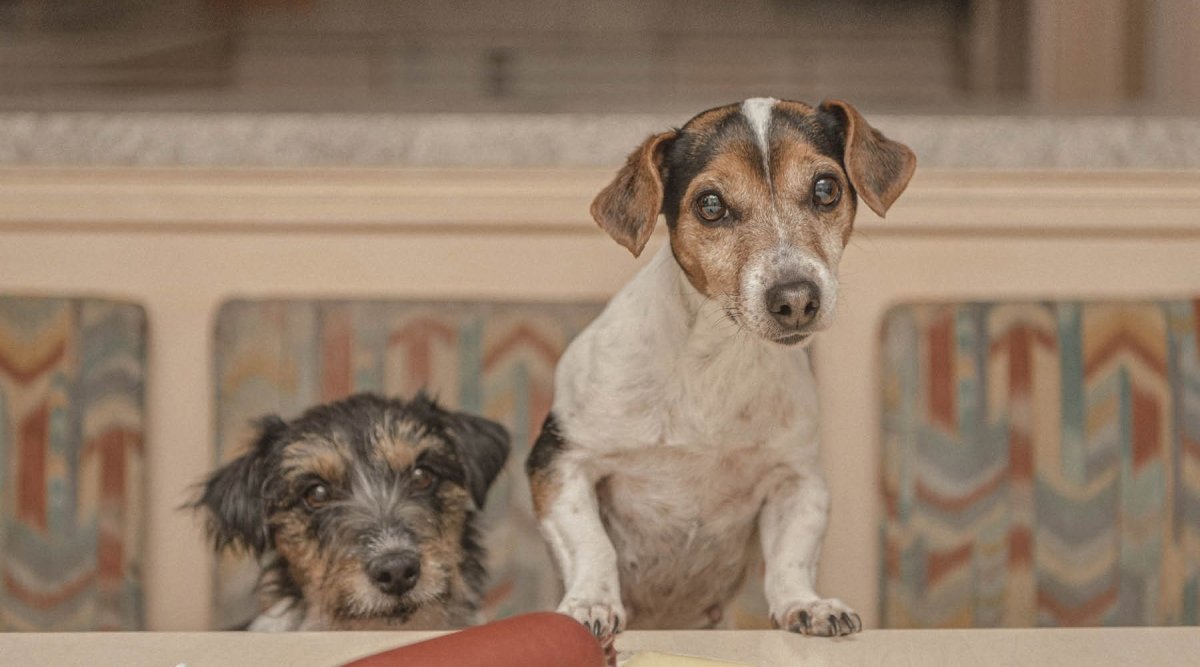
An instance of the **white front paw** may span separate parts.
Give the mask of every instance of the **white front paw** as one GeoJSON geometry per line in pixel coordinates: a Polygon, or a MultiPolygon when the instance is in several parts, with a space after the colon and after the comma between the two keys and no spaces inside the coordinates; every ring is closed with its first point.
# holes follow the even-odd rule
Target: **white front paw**
{"type": "Polygon", "coordinates": [[[558,612],[572,616],[590,630],[593,635],[600,639],[604,639],[624,630],[626,617],[625,609],[619,600],[606,600],[598,597],[586,596],[575,596],[567,595],[558,608],[558,612]]]}
{"type": "Polygon", "coordinates": [[[860,616],[839,599],[821,599],[815,597],[809,600],[799,601],[786,606],[784,611],[772,610],[771,617],[774,624],[789,631],[806,635],[830,637],[843,636],[860,632],[863,626],[860,616]]]}

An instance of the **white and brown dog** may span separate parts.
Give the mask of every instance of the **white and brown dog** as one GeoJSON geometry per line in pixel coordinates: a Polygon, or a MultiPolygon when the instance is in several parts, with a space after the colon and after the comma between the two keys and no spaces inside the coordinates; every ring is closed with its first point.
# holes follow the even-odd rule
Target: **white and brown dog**
{"type": "Polygon", "coordinates": [[[602,314],[571,344],[558,364],[553,408],[527,462],[535,510],[566,587],[559,611],[572,615],[601,636],[631,628],[695,628],[715,626],[743,580],[757,533],[765,561],[765,589],[772,620],[780,627],[806,634],[837,636],[861,630],[860,617],[838,599],[820,597],[814,589],[815,571],[827,520],[829,497],[818,462],[818,421],[815,385],[804,344],[831,323],[838,295],[837,267],[853,226],[858,196],[881,216],[905,189],[916,165],[913,151],[875,131],[850,104],[830,100],[815,108],[802,103],[758,98],[702,112],[682,128],[648,137],[595,200],[591,212],[601,227],[636,256],[644,249],[661,211],[668,225],[671,241],[610,302],[602,314]]]}

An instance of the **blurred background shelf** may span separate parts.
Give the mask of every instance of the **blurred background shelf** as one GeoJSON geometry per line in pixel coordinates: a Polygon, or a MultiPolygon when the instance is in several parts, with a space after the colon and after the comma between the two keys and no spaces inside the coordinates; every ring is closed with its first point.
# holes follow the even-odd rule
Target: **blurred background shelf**
{"type": "Polygon", "coordinates": [[[762,93],[807,100],[835,94],[875,110],[916,112],[1030,110],[1186,112],[1200,107],[1200,84],[1192,74],[1200,62],[1196,36],[1200,7],[1189,0],[846,0],[842,2],[634,0],[577,3],[554,0],[516,0],[501,3],[367,0],[123,0],[101,3],[72,0],[2,0],[0,12],[0,106],[8,108],[294,111],[686,112],[762,93]]]}

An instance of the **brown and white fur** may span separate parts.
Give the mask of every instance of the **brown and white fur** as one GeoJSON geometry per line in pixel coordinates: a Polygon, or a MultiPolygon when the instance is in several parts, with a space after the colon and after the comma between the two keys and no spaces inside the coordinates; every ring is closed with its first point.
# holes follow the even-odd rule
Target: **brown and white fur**
{"type": "Polygon", "coordinates": [[[217,551],[241,546],[266,562],[258,593],[263,612],[247,628],[264,631],[344,629],[435,630],[476,624],[486,576],[475,517],[509,453],[509,436],[502,426],[478,416],[443,409],[421,393],[409,401],[361,393],[334,403],[314,407],[289,422],[273,416],[262,419],[258,439],[246,453],[210,474],[194,507],[205,512],[209,534],[217,551]]]}
{"type": "Polygon", "coordinates": [[[873,130],[850,104],[830,100],[815,108],[801,103],[758,98],[700,113],[682,128],[648,137],[594,202],[591,211],[600,226],[635,255],[643,251],[661,211],[668,225],[670,241],[610,302],[601,315],[571,344],[558,364],[553,408],[527,462],[535,511],[564,583],[565,594],[559,607],[602,636],[630,628],[698,628],[715,626],[743,580],[756,535],[765,561],[765,590],[773,623],[798,633],[833,636],[861,631],[860,617],[837,598],[822,598],[814,589],[816,567],[827,520],[829,497],[818,461],[817,395],[804,344],[832,322],[838,294],[837,267],[852,230],[858,196],[881,216],[903,191],[916,165],[912,151],[873,130]]]}

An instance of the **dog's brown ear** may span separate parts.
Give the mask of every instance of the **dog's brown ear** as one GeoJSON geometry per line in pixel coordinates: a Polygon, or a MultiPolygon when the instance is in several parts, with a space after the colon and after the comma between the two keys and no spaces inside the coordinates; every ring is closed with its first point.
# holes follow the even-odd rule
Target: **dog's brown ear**
{"type": "Polygon", "coordinates": [[[243,548],[259,556],[268,548],[268,534],[265,493],[268,459],[287,426],[279,417],[269,416],[259,420],[259,433],[257,439],[247,452],[213,472],[203,484],[199,498],[190,504],[191,508],[205,513],[207,533],[214,548],[218,552],[230,547],[243,548]]]}
{"type": "Polygon", "coordinates": [[[827,100],[821,103],[819,110],[836,116],[842,129],[844,144],[844,163],[849,178],[859,196],[873,211],[882,217],[905,189],[916,167],[916,156],[906,145],[889,139],[869,125],[851,104],[839,100],[827,100]]]}
{"type": "Polygon", "coordinates": [[[640,255],[652,233],[663,203],[663,167],[666,149],[677,135],[675,130],[651,136],[629,155],[625,164],[619,171],[613,181],[598,194],[591,205],[591,214],[599,226],[635,256],[640,255]]]}

